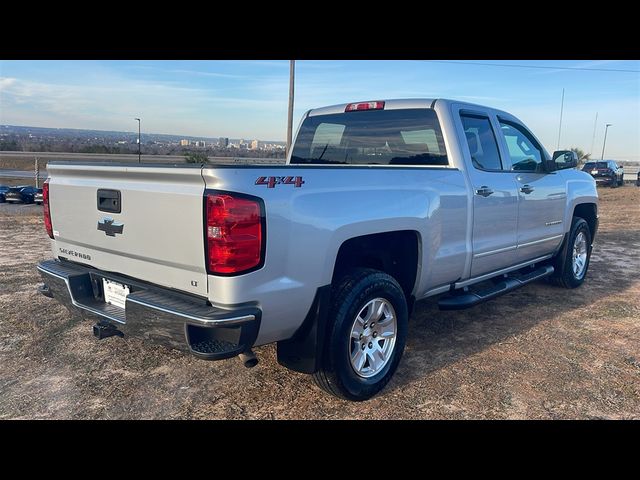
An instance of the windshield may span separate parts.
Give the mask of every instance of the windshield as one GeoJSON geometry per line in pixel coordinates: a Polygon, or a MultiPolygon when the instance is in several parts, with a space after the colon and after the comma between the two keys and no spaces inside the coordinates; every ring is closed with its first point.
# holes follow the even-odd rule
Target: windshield
{"type": "Polygon", "coordinates": [[[290,164],[343,164],[366,165],[447,165],[448,162],[438,119],[433,109],[417,109],[379,110],[358,111],[335,114],[312,116],[305,119],[301,127],[292,152],[290,164]]]}

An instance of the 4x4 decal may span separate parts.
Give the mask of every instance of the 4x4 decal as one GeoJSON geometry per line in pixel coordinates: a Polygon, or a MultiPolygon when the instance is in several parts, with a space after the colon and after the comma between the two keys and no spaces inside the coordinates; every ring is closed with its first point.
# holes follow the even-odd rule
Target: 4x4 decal
{"type": "Polygon", "coordinates": [[[294,185],[294,188],[300,188],[305,182],[301,176],[272,176],[268,177],[262,176],[255,181],[255,185],[267,185],[267,188],[275,188],[276,185],[284,184],[285,185],[294,185]]]}

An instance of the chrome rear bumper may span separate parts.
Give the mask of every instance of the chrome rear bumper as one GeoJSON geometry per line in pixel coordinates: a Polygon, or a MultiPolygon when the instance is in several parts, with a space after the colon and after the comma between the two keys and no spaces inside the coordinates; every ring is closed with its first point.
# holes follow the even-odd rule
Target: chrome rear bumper
{"type": "Polygon", "coordinates": [[[188,351],[201,359],[216,360],[235,356],[251,348],[258,334],[261,312],[257,305],[238,305],[231,307],[219,307],[210,305],[206,299],[176,292],[169,289],[66,261],[51,260],[41,262],[37,267],[44,281],[39,291],[46,296],[57,300],[68,308],[74,314],[112,324],[128,336],[140,337],[174,348],[188,351]],[[124,309],[104,302],[102,287],[103,277],[129,286],[130,290],[124,309]]]}

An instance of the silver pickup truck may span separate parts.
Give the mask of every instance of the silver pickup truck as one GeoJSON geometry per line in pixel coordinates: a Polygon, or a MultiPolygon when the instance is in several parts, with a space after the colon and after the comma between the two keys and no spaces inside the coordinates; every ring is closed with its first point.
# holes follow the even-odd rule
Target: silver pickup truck
{"type": "Polygon", "coordinates": [[[585,278],[598,221],[598,199],[593,177],[577,170],[575,153],[561,150],[550,156],[524,123],[504,111],[452,100],[412,99],[351,103],[310,110],[304,115],[285,165],[168,165],[49,163],[44,192],[45,227],[52,240],[53,258],[38,265],[44,281],[39,291],[67,305],[72,312],[97,321],[92,330],[97,337],[132,335],[164,343],[210,361],[239,356],[248,367],[257,363],[251,347],[277,342],[278,362],[293,370],[310,374],[326,392],[351,400],[366,400],[381,390],[395,372],[405,347],[408,319],[416,301],[436,296],[441,309],[460,309],[472,306],[544,277],[565,288],[579,287],[585,278]]]}

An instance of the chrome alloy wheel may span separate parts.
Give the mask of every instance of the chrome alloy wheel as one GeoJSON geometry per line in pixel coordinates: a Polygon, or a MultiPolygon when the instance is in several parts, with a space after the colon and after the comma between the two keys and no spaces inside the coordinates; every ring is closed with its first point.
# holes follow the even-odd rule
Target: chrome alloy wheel
{"type": "Polygon", "coordinates": [[[572,264],[573,271],[575,278],[580,279],[584,276],[586,270],[587,258],[587,240],[584,232],[580,232],[575,238],[573,247],[572,264]]]}
{"type": "Polygon", "coordinates": [[[364,378],[369,378],[380,372],[387,364],[393,355],[397,332],[397,324],[396,313],[392,305],[388,300],[381,298],[375,298],[367,303],[356,316],[351,329],[349,352],[351,365],[356,374],[364,378]]]}

